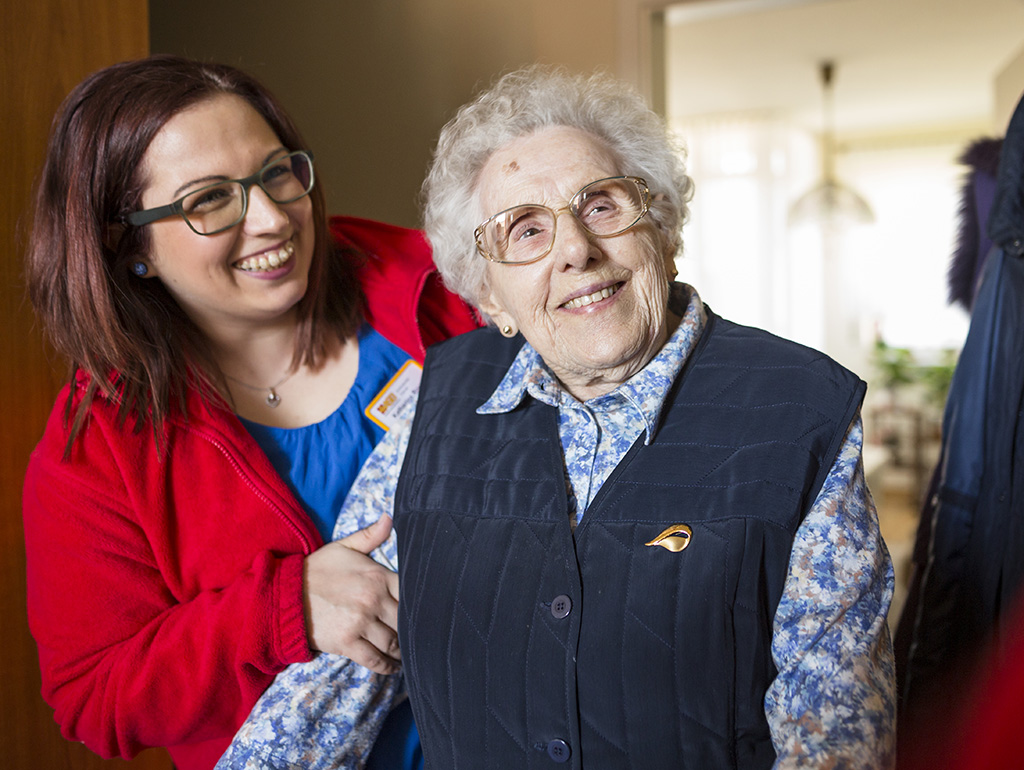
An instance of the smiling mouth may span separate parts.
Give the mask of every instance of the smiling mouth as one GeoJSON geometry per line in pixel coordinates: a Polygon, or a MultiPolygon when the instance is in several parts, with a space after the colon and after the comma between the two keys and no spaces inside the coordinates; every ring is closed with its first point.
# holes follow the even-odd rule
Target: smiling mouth
{"type": "Polygon", "coordinates": [[[616,293],[621,287],[623,283],[617,283],[611,286],[607,287],[590,294],[574,298],[564,303],[561,307],[569,309],[578,309],[600,301],[609,297],[616,293]]]}
{"type": "Polygon", "coordinates": [[[289,239],[281,248],[265,252],[259,255],[243,259],[233,265],[238,269],[248,272],[266,272],[274,270],[286,263],[293,256],[295,249],[294,243],[289,239]]]}

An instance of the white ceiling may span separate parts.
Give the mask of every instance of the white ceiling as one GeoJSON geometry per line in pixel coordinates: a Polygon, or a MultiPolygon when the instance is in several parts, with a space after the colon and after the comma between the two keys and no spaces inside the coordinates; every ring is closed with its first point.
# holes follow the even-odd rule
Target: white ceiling
{"type": "Polygon", "coordinates": [[[668,53],[669,118],[751,111],[766,112],[816,128],[821,126],[822,100],[818,65],[823,59],[835,60],[834,96],[836,129],[841,134],[879,135],[942,130],[953,132],[991,131],[995,125],[995,77],[1024,52],[1024,0],[699,0],[672,5],[665,13],[668,53]]]}

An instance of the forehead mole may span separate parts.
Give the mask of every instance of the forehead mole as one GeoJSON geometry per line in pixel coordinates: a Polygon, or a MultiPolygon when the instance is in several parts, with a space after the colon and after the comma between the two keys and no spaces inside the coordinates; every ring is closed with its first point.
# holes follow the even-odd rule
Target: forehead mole
{"type": "Polygon", "coordinates": [[[507,174],[518,171],[520,167],[516,160],[512,160],[504,165],[502,171],[507,174]]]}

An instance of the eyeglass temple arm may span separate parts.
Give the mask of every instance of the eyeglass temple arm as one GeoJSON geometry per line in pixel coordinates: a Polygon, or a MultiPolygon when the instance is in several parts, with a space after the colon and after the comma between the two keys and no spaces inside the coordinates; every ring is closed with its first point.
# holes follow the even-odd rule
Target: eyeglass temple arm
{"type": "Polygon", "coordinates": [[[123,218],[125,222],[133,226],[142,226],[158,220],[168,216],[181,213],[181,201],[176,201],[169,204],[151,209],[134,212],[123,218]]]}

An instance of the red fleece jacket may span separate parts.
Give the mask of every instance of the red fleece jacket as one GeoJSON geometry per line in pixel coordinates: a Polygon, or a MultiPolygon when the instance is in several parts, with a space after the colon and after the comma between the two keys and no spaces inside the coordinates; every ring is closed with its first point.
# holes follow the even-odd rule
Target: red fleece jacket
{"type": "MultiPolygon", "coordinates": [[[[167,746],[178,770],[211,769],[264,689],[285,665],[309,659],[302,590],[303,558],[323,543],[316,528],[233,413],[204,403],[197,393],[188,394],[188,420],[175,413],[167,420],[167,454],[158,457],[151,431],[118,427],[116,407],[97,397],[68,461],[61,459],[68,435],[63,419],[68,398],[78,403],[88,379],[81,377],[75,388],[64,387],[28,467],[23,496],[30,628],[38,644],[44,699],[52,706],[65,738],[81,741],[101,756],[130,758],[145,747],[167,746]]],[[[368,255],[361,270],[369,321],[386,337],[421,361],[428,344],[477,326],[471,310],[438,283],[422,233],[363,220],[337,217],[330,223],[336,240],[368,255]]]]}

